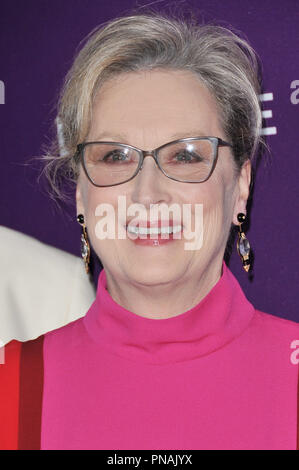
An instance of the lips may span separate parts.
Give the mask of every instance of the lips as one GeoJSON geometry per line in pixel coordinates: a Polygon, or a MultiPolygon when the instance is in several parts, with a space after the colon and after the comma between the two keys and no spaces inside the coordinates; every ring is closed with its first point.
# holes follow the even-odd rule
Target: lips
{"type": "Polygon", "coordinates": [[[165,227],[182,226],[184,225],[180,222],[182,221],[168,220],[149,221],[145,221],[141,220],[137,221],[135,219],[131,219],[131,221],[127,221],[126,228],[126,230],[128,226],[144,228],[160,228],[165,227]]]}
{"type": "Polygon", "coordinates": [[[182,224],[179,222],[165,220],[147,221],[141,220],[136,220],[129,222],[126,228],[129,238],[136,241],[141,240],[153,240],[153,239],[162,241],[177,239],[179,234],[183,229],[182,224]]]}

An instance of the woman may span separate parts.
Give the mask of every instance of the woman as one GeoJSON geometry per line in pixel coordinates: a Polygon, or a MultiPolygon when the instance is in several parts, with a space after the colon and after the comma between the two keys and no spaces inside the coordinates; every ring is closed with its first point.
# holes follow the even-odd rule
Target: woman
{"type": "Polygon", "coordinates": [[[251,163],[260,143],[261,114],[258,98],[260,91],[255,53],[246,42],[225,28],[191,24],[157,15],[137,15],[117,19],[93,31],[68,73],[59,104],[60,145],[64,148],[59,157],[47,156],[47,172],[56,195],[61,193],[56,178],[71,175],[76,184],[77,219],[82,226],[82,253],[88,273],[91,244],[104,268],[99,275],[96,299],[84,317],[51,332],[25,346],[21,355],[16,343],[12,354],[8,348],[4,373],[8,374],[10,364],[15,364],[15,383],[18,379],[18,361],[21,361],[19,418],[11,432],[18,448],[62,449],[296,449],[298,364],[291,356],[291,343],[299,337],[298,324],[256,310],[247,299],[223,259],[231,227],[239,228],[238,248],[245,271],[250,267],[249,244],[242,229],[251,182],[251,163]],[[114,233],[115,219],[118,231],[114,233]]]}

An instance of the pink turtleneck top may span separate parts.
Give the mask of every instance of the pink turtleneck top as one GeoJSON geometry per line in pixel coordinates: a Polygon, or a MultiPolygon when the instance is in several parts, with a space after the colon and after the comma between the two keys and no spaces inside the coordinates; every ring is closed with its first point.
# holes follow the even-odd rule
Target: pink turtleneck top
{"type": "Polygon", "coordinates": [[[297,429],[297,394],[299,354],[290,343],[299,339],[299,324],[256,310],[246,298],[238,282],[224,262],[221,277],[205,298],[193,308],[177,316],[164,319],[152,319],[134,314],[115,302],[107,290],[105,270],[100,272],[96,298],[85,317],[44,335],[44,383],[41,444],[41,449],[101,449],[112,450],[131,449],[135,450],[232,449],[296,449],[297,429]]]}

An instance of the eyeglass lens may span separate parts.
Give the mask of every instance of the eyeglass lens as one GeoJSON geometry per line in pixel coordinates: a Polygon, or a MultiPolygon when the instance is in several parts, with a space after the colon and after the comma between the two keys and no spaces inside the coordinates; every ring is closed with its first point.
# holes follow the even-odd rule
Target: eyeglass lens
{"type": "MultiPolygon", "coordinates": [[[[136,150],[124,145],[103,143],[93,143],[85,146],[84,151],[84,165],[90,179],[97,185],[103,186],[117,184],[129,180],[137,170],[140,158],[140,153],[136,150]]],[[[214,148],[212,142],[208,140],[194,140],[174,143],[163,146],[158,152],[158,159],[160,166],[167,176],[182,181],[200,182],[204,180],[208,177],[213,165],[214,157],[214,148]]]]}

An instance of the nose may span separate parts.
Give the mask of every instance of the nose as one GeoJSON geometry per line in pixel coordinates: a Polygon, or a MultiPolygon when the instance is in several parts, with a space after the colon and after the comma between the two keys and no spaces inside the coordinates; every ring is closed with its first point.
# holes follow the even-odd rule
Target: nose
{"type": "Polygon", "coordinates": [[[159,168],[154,156],[153,152],[145,152],[143,162],[138,174],[136,176],[132,181],[133,187],[131,195],[132,202],[142,204],[150,210],[150,204],[169,203],[171,199],[171,195],[168,184],[168,179],[159,168]],[[146,158],[151,157],[153,158],[146,158]]]}
{"type": "Polygon", "coordinates": [[[159,169],[158,162],[157,164],[156,158],[154,152],[155,151],[143,151],[143,161],[139,171],[140,173],[144,165],[145,159],[147,157],[151,157],[155,164],[158,169],[159,169]]]}

